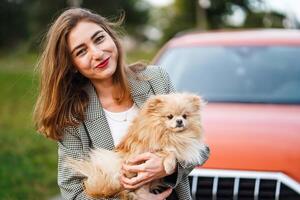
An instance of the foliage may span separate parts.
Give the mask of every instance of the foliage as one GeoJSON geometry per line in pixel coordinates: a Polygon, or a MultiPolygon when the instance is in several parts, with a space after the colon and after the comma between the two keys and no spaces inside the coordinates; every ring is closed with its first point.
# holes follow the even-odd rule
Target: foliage
{"type": "Polygon", "coordinates": [[[177,33],[183,30],[194,28],[196,25],[196,13],[195,11],[196,5],[198,1],[192,0],[191,1],[175,0],[174,4],[174,8],[173,15],[170,19],[170,21],[168,25],[163,29],[164,35],[162,39],[163,43],[167,40],[172,37],[177,33]]]}
{"type": "Polygon", "coordinates": [[[16,1],[0,1],[0,47],[6,47],[11,46],[18,43],[19,41],[28,37],[29,33],[28,27],[26,25],[26,12],[24,6],[16,1]]]}
{"type": "MultiPolygon", "coordinates": [[[[238,1],[230,0],[225,0],[223,1],[212,1],[211,7],[206,10],[207,18],[209,26],[208,29],[215,29],[226,28],[230,26],[225,20],[224,22],[224,16],[231,15],[233,12],[233,6],[237,6],[244,11],[246,15],[246,19],[243,25],[246,28],[269,27],[283,28],[282,21],[284,17],[283,15],[275,12],[260,11],[256,11],[253,5],[254,0],[242,0],[238,1]],[[266,23],[266,15],[270,23],[266,23]]],[[[255,0],[258,4],[262,5],[264,4],[262,0],[255,0]]]]}
{"type": "Polygon", "coordinates": [[[247,28],[266,27],[278,28],[282,28],[283,15],[273,12],[267,13],[259,12],[259,13],[252,14],[254,13],[249,13],[246,18],[244,27],[247,28]]]}
{"type": "MultiPolygon", "coordinates": [[[[0,47],[11,47],[20,43],[20,41],[29,41],[29,49],[37,49],[43,36],[55,18],[65,9],[71,6],[70,4],[71,0],[42,0],[44,1],[36,0],[2,0],[0,3],[0,34],[1,38],[0,43],[0,47]]],[[[138,27],[146,24],[148,17],[148,4],[142,3],[138,0],[116,0],[108,2],[105,0],[82,0],[81,6],[96,11],[102,15],[110,18],[117,17],[124,11],[126,19],[125,24],[131,34],[135,34],[138,36],[142,35],[138,27]]]]}
{"type": "MultiPolygon", "coordinates": [[[[253,5],[253,2],[259,3],[263,4],[263,0],[242,0],[238,1],[232,0],[225,0],[221,1],[215,0],[207,0],[211,4],[206,8],[202,8],[199,4],[199,0],[192,0],[188,1],[182,0],[175,0],[174,4],[170,7],[161,9],[161,12],[171,12],[171,16],[169,18],[169,22],[162,27],[164,34],[161,43],[165,43],[169,39],[179,32],[184,30],[193,29],[198,29],[203,31],[208,30],[222,29],[229,28],[240,28],[244,27],[247,28],[270,27],[282,28],[284,16],[281,14],[275,12],[257,11],[253,5]],[[226,16],[233,14],[233,7],[237,7],[244,11],[246,16],[246,19],[243,25],[239,27],[234,27],[226,21],[226,16]]],[[[167,16],[166,14],[163,16],[167,16]]]]}

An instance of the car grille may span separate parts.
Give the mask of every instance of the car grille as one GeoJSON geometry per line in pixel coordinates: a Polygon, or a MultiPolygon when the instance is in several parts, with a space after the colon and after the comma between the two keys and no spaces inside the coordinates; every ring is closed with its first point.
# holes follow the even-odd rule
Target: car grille
{"type": "Polygon", "coordinates": [[[193,200],[300,200],[300,184],[284,174],[280,173],[266,172],[240,171],[222,170],[199,169],[194,169],[191,173],[189,178],[193,200]]]}

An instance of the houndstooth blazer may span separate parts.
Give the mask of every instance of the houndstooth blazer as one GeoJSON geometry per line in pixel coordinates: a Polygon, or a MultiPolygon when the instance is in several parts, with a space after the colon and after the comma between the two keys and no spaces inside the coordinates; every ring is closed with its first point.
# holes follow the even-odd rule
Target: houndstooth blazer
{"type": "MultiPolygon", "coordinates": [[[[66,127],[63,139],[58,142],[58,184],[60,188],[62,197],[65,199],[74,199],[87,200],[96,199],[86,196],[83,190],[82,180],[85,178],[64,165],[67,157],[76,158],[81,158],[87,156],[91,148],[102,148],[110,150],[114,149],[114,144],[110,129],[102,107],[93,86],[90,84],[87,88],[87,92],[89,96],[89,104],[85,114],[85,121],[76,127],[66,127]]],[[[175,91],[170,81],[167,73],[159,67],[153,66],[149,66],[139,74],[148,79],[142,81],[137,79],[132,76],[128,75],[128,79],[134,103],[140,108],[143,104],[151,95],[160,94],[167,94],[175,91]]],[[[188,166],[183,163],[178,163],[177,168],[177,172],[170,176],[164,178],[164,182],[175,189],[176,197],[174,198],[181,200],[187,200],[191,199],[190,190],[188,180],[188,175],[195,166],[204,163],[195,163],[195,165],[188,166]]]]}

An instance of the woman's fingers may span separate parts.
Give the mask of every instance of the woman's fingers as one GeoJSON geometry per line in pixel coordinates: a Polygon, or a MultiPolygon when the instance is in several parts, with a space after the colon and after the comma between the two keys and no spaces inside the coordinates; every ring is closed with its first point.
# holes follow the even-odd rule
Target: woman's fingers
{"type": "Polygon", "coordinates": [[[172,192],[172,188],[168,188],[168,189],[161,193],[156,195],[157,198],[158,196],[158,199],[163,200],[167,198],[169,195],[170,197],[170,195],[172,192]]]}
{"type": "Polygon", "coordinates": [[[136,164],[149,160],[152,156],[152,153],[148,152],[144,153],[138,155],[133,158],[132,158],[126,162],[128,162],[128,164],[133,164],[131,165],[136,164]]]}
{"type": "Polygon", "coordinates": [[[141,180],[137,180],[131,181],[131,179],[129,179],[123,178],[125,179],[121,179],[121,182],[124,188],[129,189],[135,189],[140,187],[145,184],[149,182],[150,180],[145,179],[141,180]]]}
{"type": "Polygon", "coordinates": [[[129,161],[128,164],[123,164],[122,167],[122,175],[120,179],[123,186],[128,189],[134,189],[139,187],[155,179],[165,176],[165,171],[162,163],[162,159],[154,154],[150,152],[146,152],[148,153],[143,153],[137,156],[129,161]],[[129,175],[132,174],[137,174],[137,176],[133,177],[129,175]]]}
{"type": "Polygon", "coordinates": [[[124,164],[122,165],[122,169],[128,172],[134,173],[143,172],[147,170],[147,167],[145,163],[137,165],[130,165],[124,164]]]}
{"type": "Polygon", "coordinates": [[[141,182],[147,182],[150,177],[145,173],[139,173],[136,177],[128,178],[127,177],[123,175],[122,177],[121,175],[121,181],[126,184],[131,185],[135,185],[140,183],[141,182]]]}
{"type": "Polygon", "coordinates": [[[144,186],[144,183],[140,183],[135,185],[123,184],[125,183],[122,184],[125,189],[127,189],[131,190],[136,189],[142,186],[143,184],[144,186]]]}

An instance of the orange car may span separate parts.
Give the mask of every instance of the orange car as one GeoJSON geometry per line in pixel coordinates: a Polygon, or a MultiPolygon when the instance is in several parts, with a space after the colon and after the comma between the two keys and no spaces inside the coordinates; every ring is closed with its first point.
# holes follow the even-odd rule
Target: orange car
{"type": "Polygon", "coordinates": [[[170,40],[161,50],[154,59],[154,63],[165,68],[178,91],[190,91],[198,93],[208,102],[203,111],[203,123],[206,140],[211,149],[211,156],[204,166],[193,171],[190,178],[192,196],[196,199],[265,199],[300,200],[300,30],[247,30],[241,31],[190,33],[181,34],[170,40]]]}

